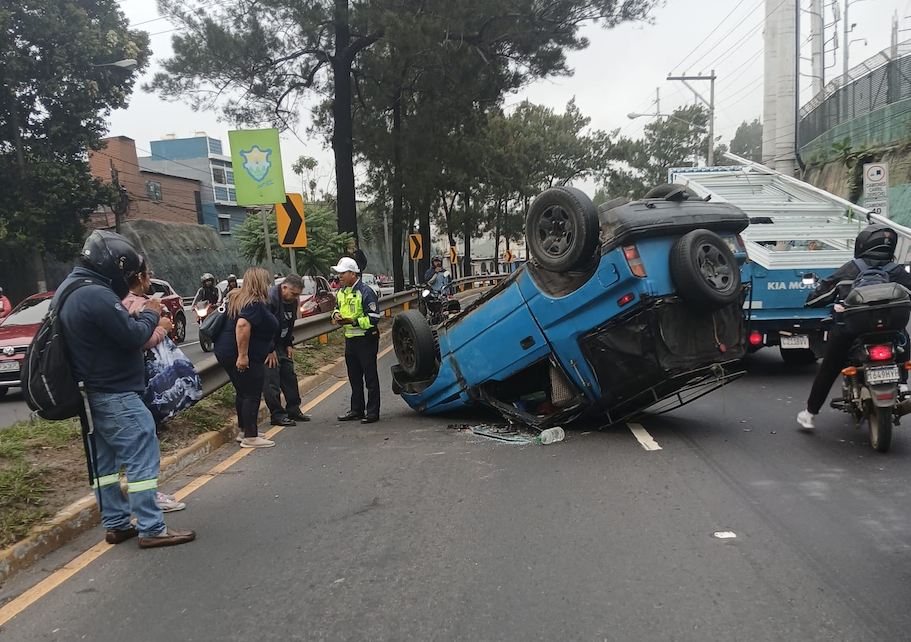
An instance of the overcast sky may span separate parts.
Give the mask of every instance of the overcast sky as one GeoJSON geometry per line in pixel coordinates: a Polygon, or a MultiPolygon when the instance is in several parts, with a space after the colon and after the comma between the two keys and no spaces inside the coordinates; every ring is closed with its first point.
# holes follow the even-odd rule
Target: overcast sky
{"type": "MultiPolygon", "coordinates": [[[[608,130],[621,128],[624,135],[637,137],[649,119],[628,120],[629,112],[655,112],[655,90],[659,88],[661,113],[694,102],[694,95],[682,83],[665,80],[669,74],[708,74],[714,67],[716,75],[716,133],[727,143],[741,122],[762,116],[763,39],[764,0],[666,0],[666,4],[653,13],[653,24],[627,24],[612,30],[590,27],[584,30],[591,43],[586,50],[571,53],[568,59],[574,75],[541,81],[506,99],[507,108],[525,99],[561,110],[573,96],[593,128],[608,130]]],[[[197,113],[180,103],[169,103],[137,89],[128,108],[111,114],[110,134],[134,138],[140,155],[148,155],[149,143],[170,133],[185,138],[200,130],[223,141],[227,150],[229,125],[218,121],[213,113],[197,113]]],[[[867,39],[851,44],[849,64],[853,67],[890,45],[892,15],[898,13],[902,40],[911,39],[911,0],[851,0],[849,21],[856,24],[850,40],[867,39]]],[[[332,152],[318,139],[307,139],[305,116],[296,134],[283,135],[282,145],[287,191],[299,191],[297,177],[290,173],[290,164],[300,155],[314,156],[320,163],[320,190],[334,191],[332,152]]],[[[134,27],[150,31],[154,62],[141,82],[148,81],[160,67],[156,62],[171,55],[172,26],[158,15],[155,4],[146,0],[121,0],[120,5],[134,27]]],[[[840,50],[832,52],[832,0],[824,0],[827,25],[827,81],[841,72],[843,48],[842,24],[838,24],[840,50]]],[[[811,79],[803,78],[801,105],[812,97],[811,79]]],[[[801,32],[809,35],[809,17],[805,14],[801,32]]],[[[595,185],[588,181],[580,186],[591,194],[595,185]]],[[[810,74],[810,62],[803,62],[803,73],[810,74]]],[[[811,0],[800,0],[802,8],[809,9],[811,0]]],[[[809,44],[803,48],[803,56],[810,57],[809,44]]],[[[844,0],[838,2],[844,14],[844,0]]]]}

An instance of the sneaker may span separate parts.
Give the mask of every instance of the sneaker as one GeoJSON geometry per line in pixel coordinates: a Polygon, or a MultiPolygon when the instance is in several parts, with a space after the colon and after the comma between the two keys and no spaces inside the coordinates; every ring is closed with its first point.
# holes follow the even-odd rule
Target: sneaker
{"type": "Polygon", "coordinates": [[[242,431],[237,435],[236,439],[237,443],[241,444],[244,438],[244,434],[242,431]]]}
{"type": "Polygon", "coordinates": [[[807,410],[804,410],[799,413],[797,417],[797,421],[799,425],[806,429],[811,429],[815,428],[814,418],[815,416],[807,410]]]}
{"type": "Polygon", "coordinates": [[[158,491],[156,498],[156,502],[163,512],[174,512],[182,510],[186,508],[186,504],[175,499],[174,497],[158,491]]]}
{"type": "Polygon", "coordinates": [[[244,438],[240,444],[242,448],[268,448],[274,446],[276,442],[260,437],[254,438],[244,438]]]}
{"type": "Polygon", "coordinates": [[[276,426],[282,426],[289,427],[297,425],[295,421],[288,416],[283,417],[274,419],[271,420],[271,425],[276,426]]]}

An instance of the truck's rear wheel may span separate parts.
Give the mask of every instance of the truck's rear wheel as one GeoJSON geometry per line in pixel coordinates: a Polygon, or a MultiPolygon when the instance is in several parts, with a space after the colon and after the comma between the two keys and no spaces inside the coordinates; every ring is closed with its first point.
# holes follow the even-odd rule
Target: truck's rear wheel
{"type": "Polygon", "coordinates": [[[781,357],[786,364],[797,366],[814,364],[817,360],[815,353],[809,349],[788,349],[780,348],[781,357]]]}

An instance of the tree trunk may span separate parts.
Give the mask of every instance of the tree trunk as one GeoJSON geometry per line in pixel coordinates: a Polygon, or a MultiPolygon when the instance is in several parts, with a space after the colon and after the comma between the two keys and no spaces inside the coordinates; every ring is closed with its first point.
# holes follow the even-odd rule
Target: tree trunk
{"type": "Polygon", "coordinates": [[[419,204],[418,218],[421,237],[424,250],[423,258],[419,261],[419,273],[422,277],[430,266],[430,260],[432,252],[432,243],[430,225],[430,211],[433,200],[432,195],[429,194],[422,197],[419,204]]]}
{"type": "Polygon", "coordinates": [[[501,228],[501,211],[503,199],[498,199],[495,223],[495,239],[494,259],[495,271],[499,273],[499,247],[501,228]]]}
{"type": "Polygon", "coordinates": [[[473,226],[470,214],[470,192],[467,188],[464,193],[464,210],[465,214],[463,226],[464,247],[463,268],[463,273],[466,277],[472,275],[471,264],[471,236],[473,232],[473,226]]]}
{"type": "MultiPolygon", "coordinates": [[[[393,205],[392,223],[393,231],[393,247],[398,248],[405,246],[403,236],[404,223],[403,206],[402,161],[402,142],[401,138],[402,120],[402,89],[400,85],[396,90],[393,97],[393,121],[392,128],[393,150],[393,162],[392,183],[393,205]]],[[[396,292],[404,289],[404,275],[402,267],[402,255],[392,256],[394,285],[396,292]]],[[[411,265],[411,259],[406,246],[406,259],[411,265]]],[[[412,276],[411,283],[416,283],[413,279],[413,266],[409,272],[412,276]]]]}
{"type": "Polygon", "coordinates": [[[348,53],[351,37],[349,21],[349,0],[335,0],[335,54],[332,59],[334,82],[334,100],[332,105],[334,126],[332,138],[337,186],[337,203],[338,229],[340,233],[349,232],[353,234],[356,242],[359,240],[356,213],[355,180],[353,164],[353,140],[351,60],[348,53]]]}
{"type": "MultiPolygon", "coordinates": [[[[450,203],[446,197],[445,191],[441,191],[441,197],[446,225],[446,230],[450,247],[457,247],[456,241],[452,226],[451,213],[455,203],[450,203]]],[[[459,278],[459,268],[458,263],[451,265],[452,274],[452,278],[455,279],[459,278]]]]}

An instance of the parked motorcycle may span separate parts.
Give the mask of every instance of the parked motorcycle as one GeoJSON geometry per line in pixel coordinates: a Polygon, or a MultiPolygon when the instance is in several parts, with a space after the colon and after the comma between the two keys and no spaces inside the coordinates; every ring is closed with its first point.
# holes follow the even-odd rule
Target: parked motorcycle
{"type": "MultiPolygon", "coordinates": [[[[213,309],[215,307],[207,300],[197,301],[194,307],[194,311],[196,316],[197,324],[201,325],[203,321],[213,309]]],[[[200,346],[204,352],[211,352],[214,346],[213,342],[209,339],[200,336],[200,346]]]]}
{"type": "Polygon", "coordinates": [[[898,283],[864,286],[852,290],[845,299],[840,321],[846,333],[858,336],[849,352],[848,364],[843,370],[843,396],[832,400],[831,406],[849,413],[855,418],[858,428],[864,421],[869,423],[871,447],[880,452],[887,452],[891,444],[893,426],[899,424],[899,418],[906,411],[898,405],[909,394],[901,392],[902,373],[909,365],[908,338],[904,331],[911,315],[911,293],[898,283]]]}

